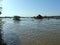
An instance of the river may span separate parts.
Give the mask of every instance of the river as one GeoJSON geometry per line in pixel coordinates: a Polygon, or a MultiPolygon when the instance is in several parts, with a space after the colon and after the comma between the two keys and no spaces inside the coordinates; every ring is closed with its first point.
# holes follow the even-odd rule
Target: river
{"type": "Polygon", "coordinates": [[[39,20],[31,18],[21,18],[21,21],[14,21],[13,19],[5,18],[3,19],[2,20],[3,23],[2,28],[3,36],[4,40],[7,44],[8,45],[60,45],[60,19],[41,19],[39,20]]]}

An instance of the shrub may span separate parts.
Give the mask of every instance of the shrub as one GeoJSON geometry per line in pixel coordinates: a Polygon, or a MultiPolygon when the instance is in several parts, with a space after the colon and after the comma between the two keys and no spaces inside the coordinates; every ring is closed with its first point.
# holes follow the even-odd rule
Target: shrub
{"type": "Polygon", "coordinates": [[[2,14],[1,10],[0,13],[1,14],[2,14]]]}
{"type": "Polygon", "coordinates": [[[43,17],[39,14],[38,16],[34,17],[34,18],[38,19],[42,19],[43,17]]]}
{"type": "Polygon", "coordinates": [[[18,20],[19,21],[20,20],[20,16],[15,16],[14,15],[13,20],[18,20]]]}

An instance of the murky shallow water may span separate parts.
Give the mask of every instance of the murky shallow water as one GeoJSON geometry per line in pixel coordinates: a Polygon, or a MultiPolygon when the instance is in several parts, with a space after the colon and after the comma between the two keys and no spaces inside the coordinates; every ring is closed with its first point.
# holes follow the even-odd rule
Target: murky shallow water
{"type": "Polygon", "coordinates": [[[30,18],[21,18],[21,21],[14,21],[11,19],[2,19],[3,23],[3,28],[2,29],[4,34],[4,38],[5,42],[7,42],[8,45],[60,45],[60,19],[48,19],[50,20],[46,19],[38,20],[30,18]]]}

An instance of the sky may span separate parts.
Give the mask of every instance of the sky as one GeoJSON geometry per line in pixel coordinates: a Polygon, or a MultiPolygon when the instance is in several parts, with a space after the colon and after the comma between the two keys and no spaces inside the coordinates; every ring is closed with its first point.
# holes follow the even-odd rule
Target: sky
{"type": "Polygon", "coordinates": [[[60,0],[3,0],[1,3],[3,8],[2,9],[2,15],[0,16],[13,16],[17,15],[18,16],[25,16],[23,17],[28,16],[26,17],[32,16],[30,17],[34,16],[38,16],[36,15],[41,14],[43,16],[58,16],[56,15],[60,16],[60,0]]]}

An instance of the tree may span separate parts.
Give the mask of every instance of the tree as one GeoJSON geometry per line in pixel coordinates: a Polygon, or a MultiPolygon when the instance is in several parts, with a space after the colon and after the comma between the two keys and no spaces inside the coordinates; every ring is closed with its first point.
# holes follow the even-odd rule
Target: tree
{"type": "Polygon", "coordinates": [[[13,20],[18,20],[19,21],[20,20],[20,16],[15,16],[14,15],[13,20]]]}
{"type": "Polygon", "coordinates": [[[0,10],[0,14],[3,14],[1,12],[0,10]]]}
{"type": "Polygon", "coordinates": [[[2,12],[2,7],[0,7],[0,16],[2,13],[1,10],[2,12]]]}
{"type": "Polygon", "coordinates": [[[42,19],[43,17],[39,14],[36,18],[38,19],[42,19]]]}

